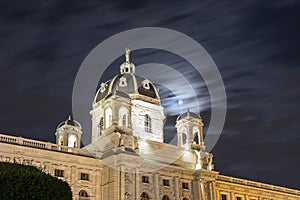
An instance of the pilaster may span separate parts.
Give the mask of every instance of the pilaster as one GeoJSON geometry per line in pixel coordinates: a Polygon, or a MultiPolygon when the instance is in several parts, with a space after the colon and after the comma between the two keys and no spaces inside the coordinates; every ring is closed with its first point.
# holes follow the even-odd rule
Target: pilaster
{"type": "Polygon", "coordinates": [[[231,200],[235,200],[235,196],[233,192],[230,192],[230,198],[231,200]]]}
{"type": "Polygon", "coordinates": [[[102,199],[101,197],[102,191],[101,193],[101,188],[102,182],[101,184],[102,180],[101,182],[102,178],[101,175],[101,171],[99,170],[94,171],[96,172],[95,181],[95,195],[96,199],[102,199]]]}
{"type": "Polygon", "coordinates": [[[134,183],[135,187],[135,199],[139,199],[140,197],[140,185],[141,181],[140,180],[140,175],[139,170],[137,167],[135,170],[135,185],[134,183]]]}
{"type": "Polygon", "coordinates": [[[174,187],[175,199],[178,200],[179,200],[179,177],[174,177],[174,187]]]}
{"type": "Polygon", "coordinates": [[[119,191],[119,199],[121,200],[125,199],[125,178],[124,174],[125,175],[124,171],[124,167],[122,166],[120,166],[119,169],[120,186],[119,191]]]}
{"type": "Polygon", "coordinates": [[[155,178],[155,199],[159,199],[159,188],[160,190],[159,181],[159,174],[157,173],[156,172],[154,176],[155,178]]]}

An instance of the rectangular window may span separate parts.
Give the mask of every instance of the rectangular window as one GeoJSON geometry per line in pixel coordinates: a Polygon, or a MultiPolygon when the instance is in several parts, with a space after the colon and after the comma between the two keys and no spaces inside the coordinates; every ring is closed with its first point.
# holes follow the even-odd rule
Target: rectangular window
{"type": "Polygon", "coordinates": [[[163,186],[170,186],[170,184],[169,180],[165,179],[163,179],[163,186]]]}
{"type": "Polygon", "coordinates": [[[236,200],[242,200],[242,198],[240,197],[236,197],[236,200]]]}
{"type": "Polygon", "coordinates": [[[185,189],[189,189],[189,184],[185,182],[182,183],[182,188],[185,189]]]}
{"type": "Polygon", "coordinates": [[[227,200],[227,195],[223,194],[221,196],[221,200],[227,200]]]}
{"type": "Polygon", "coordinates": [[[81,177],[80,175],[81,180],[89,180],[89,174],[85,173],[81,173],[81,177]]]}
{"type": "Polygon", "coordinates": [[[149,183],[149,177],[147,176],[142,176],[142,182],[145,183],[149,183]]]}
{"type": "Polygon", "coordinates": [[[64,177],[64,170],[55,169],[54,176],[60,177],[64,177]]]}

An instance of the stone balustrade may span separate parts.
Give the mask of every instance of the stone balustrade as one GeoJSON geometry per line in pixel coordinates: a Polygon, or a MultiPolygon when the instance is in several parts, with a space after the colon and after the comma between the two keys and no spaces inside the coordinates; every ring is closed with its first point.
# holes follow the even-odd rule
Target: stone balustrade
{"type": "Polygon", "coordinates": [[[217,178],[217,180],[222,181],[244,185],[258,188],[270,190],[274,191],[283,192],[295,195],[300,195],[300,191],[292,189],[290,189],[278,186],[271,185],[263,183],[256,182],[243,179],[236,178],[222,175],[218,175],[217,178]]]}
{"type": "Polygon", "coordinates": [[[94,157],[94,154],[93,154],[88,151],[84,149],[74,148],[66,146],[59,145],[48,142],[44,142],[28,139],[21,137],[10,136],[6,135],[0,134],[0,142],[8,143],[13,144],[24,146],[28,146],[41,149],[56,151],[58,151],[75,154],[80,155],[88,156],[90,157],[94,157]]]}

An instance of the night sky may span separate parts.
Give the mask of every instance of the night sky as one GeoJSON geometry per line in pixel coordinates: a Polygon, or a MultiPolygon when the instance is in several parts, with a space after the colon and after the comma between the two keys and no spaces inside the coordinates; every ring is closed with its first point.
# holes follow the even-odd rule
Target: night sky
{"type": "MultiPolygon", "coordinates": [[[[299,122],[300,116],[300,91],[299,87],[300,73],[300,36],[300,2],[295,0],[236,1],[232,0],[183,1],[80,1],[56,0],[52,1],[22,0],[18,1],[0,1],[0,89],[1,93],[0,114],[0,132],[7,134],[41,140],[54,142],[56,125],[72,114],[72,90],[77,71],[84,59],[93,48],[107,38],[122,31],[139,27],[163,27],[179,31],[191,37],[200,43],[212,57],[219,69],[225,85],[228,105],[225,126],[219,141],[213,150],[215,167],[222,174],[294,188],[300,189],[300,162],[299,158],[300,148],[299,122]]],[[[180,65],[176,57],[165,52],[158,52],[151,54],[146,50],[132,52],[132,59],[136,66],[150,62],[165,63],[172,67],[180,65]]],[[[107,80],[118,72],[119,65],[123,58],[119,58],[111,66],[109,72],[100,80],[107,80]]],[[[210,113],[209,105],[202,109],[203,121],[208,124],[210,113]]],[[[167,122],[168,127],[175,126],[176,115],[171,112],[167,122]]],[[[203,85],[203,93],[199,94],[199,98],[210,99],[203,85]]],[[[162,90],[163,102],[168,105],[168,95],[162,90]]],[[[185,73],[190,80],[194,80],[193,73],[185,73]]]]}

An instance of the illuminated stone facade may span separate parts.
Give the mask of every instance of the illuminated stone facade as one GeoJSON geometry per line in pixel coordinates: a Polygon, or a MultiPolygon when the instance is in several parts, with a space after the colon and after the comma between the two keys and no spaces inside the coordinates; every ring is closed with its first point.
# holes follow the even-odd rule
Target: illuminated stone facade
{"type": "Polygon", "coordinates": [[[158,93],[154,85],[148,79],[135,75],[135,66],[130,61],[129,55],[130,51],[126,50],[126,61],[120,66],[120,73],[111,80],[102,84],[95,97],[90,114],[92,118],[92,139],[90,144],[83,148],[79,148],[81,134],[89,134],[82,133],[80,123],[70,118],[58,125],[56,132],[56,144],[5,135],[0,135],[0,162],[14,162],[34,165],[55,176],[68,182],[73,192],[73,199],[118,200],[150,199],[165,200],[293,200],[300,199],[300,191],[246,180],[221,175],[214,170],[212,154],[206,152],[202,129],[204,125],[200,116],[189,111],[178,116],[176,123],[178,144],[174,145],[163,143],[163,121],[165,117],[158,93]]]}

